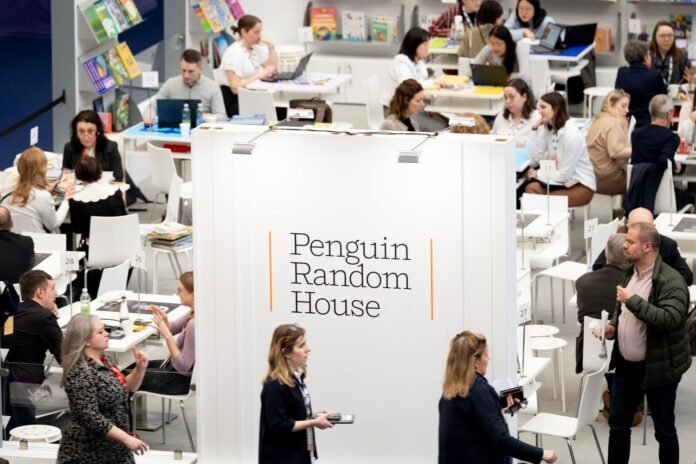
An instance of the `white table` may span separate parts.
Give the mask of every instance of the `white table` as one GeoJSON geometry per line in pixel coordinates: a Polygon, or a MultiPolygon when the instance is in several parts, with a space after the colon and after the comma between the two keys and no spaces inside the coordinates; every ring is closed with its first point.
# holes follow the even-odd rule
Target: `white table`
{"type": "Polygon", "coordinates": [[[525,212],[525,215],[539,215],[530,224],[523,228],[516,228],[516,234],[518,238],[525,237],[525,238],[544,239],[553,236],[555,229],[566,221],[569,217],[569,212],[551,212],[549,216],[546,212],[536,212],[525,212]]]}
{"type": "Polygon", "coordinates": [[[426,89],[424,94],[431,99],[431,103],[425,107],[425,111],[443,113],[457,113],[470,112],[490,116],[494,116],[501,112],[504,106],[503,91],[503,87],[474,87],[472,88],[459,90],[443,89],[426,89]]]}
{"type": "Polygon", "coordinates": [[[685,258],[696,259],[696,232],[675,232],[673,229],[682,219],[687,218],[696,220],[696,214],[662,213],[655,219],[655,225],[659,233],[677,241],[681,253],[685,258]]]}
{"type": "Polygon", "coordinates": [[[269,82],[257,80],[246,87],[251,90],[265,90],[273,93],[275,107],[289,107],[289,100],[297,98],[306,98],[319,97],[328,101],[339,92],[340,86],[348,82],[353,76],[346,74],[308,73],[302,78],[297,80],[289,81],[269,82]]]}
{"type": "MultiPolygon", "coordinates": [[[[59,292],[62,293],[67,290],[72,281],[76,278],[77,273],[73,273],[72,276],[64,272],[61,260],[63,256],[62,252],[36,250],[35,253],[47,253],[51,255],[35,266],[32,270],[41,270],[51,275],[59,292]],[[63,292],[59,290],[63,288],[63,292]]],[[[84,259],[86,255],[85,252],[74,252],[79,259],[84,259]]],[[[79,298],[79,295],[73,297],[79,298]]]]}

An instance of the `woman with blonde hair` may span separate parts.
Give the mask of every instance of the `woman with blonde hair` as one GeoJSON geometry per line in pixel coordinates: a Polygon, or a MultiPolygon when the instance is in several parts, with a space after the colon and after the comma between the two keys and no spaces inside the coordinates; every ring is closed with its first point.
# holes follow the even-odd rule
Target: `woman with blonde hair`
{"type": "Polygon", "coordinates": [[[268,358],[269,368],[263,383],[261,402],[259,464],[311,464],[317,457],[314,427],[324,430],[333,426],[327,418],[327,411],[313,415],[309,393],[304,380],[306,375],[307,359],[310,350],[305,337],[305,329],[295,324],[283,324],[276,328],[272,337],[268,358]]]}
{"type": "Polygon", "coordinates": [[[514,403],[510,395],[507,399],[507,407],[501,411],[499,396],[485,378],[489,357],[485,336],[478,333],[465,331],[458,334],[452,339],[448,356],[442,396],[439,403],[439,464],[456,464],[466,462],[479,462],[491,464],[510,462],[510,456],[526,462],[538,463],[542,461],[552,463],[558,459],[555,451],[542,449],[523,442],[511,436],[503,415],[514,403]]]}
{"type": "Polygon", "coordinates": [[[453,124],[450,128],[450,133],[467,134],[480,134],[485,135],[489,134],[491,130],[489,125],[481,115],[473,113],[462,113],[457,115],[458,119],[457,123],[453,124]]]}
{"type": "MultiPolygon", "coordinates": [[[[14,184],[0,194],[0,204],[8,208],[13,215],[24,216],[30,220],[31,228],[22,232],[46,233],[54,231],[62,224],[69,210],[69,201],[63,201],[57,211],[54,206],[51,193],[57,183],[50,183],[46,180],[47,166],[47,159],[45,154],[39,147],[31,147],[23,151],[17,162],[17,169],[19,176],[14,184]]],[[[69,200],[74,195],[74,188],[70,187],[65,193],[65,200],[69,200]]]]}
{"type": "Polygon", "coordinates": [[[63,377],[61,383],[68,397],[71,413],[69,422],[63,431],[57,459],[57,464],[106,462],[135,463],[133,453],[142,454],[149,448],[138,436],[130,433],[129,408],[129,394],[138,390],[148,362],[147,355],[133,349],[136,368],[125,377],[104,353],[109,343],[109,336],[101,319],[97,315],[78,314],[73,317],[68,325],[62,344],[62,357],[63,377]]]}
{"type": "Polygon", "coordinates": [[[627,185],[627,165],[632,153],[630,142],[628,138],[628,123],[627,118],[630,101],[630,95],[621,89],[615,89],[608,93],[603,101],[601,111],[594,116],[587,132],[586,140],[589,157],[592,163],[597,183],[596,193],[610,195],[625,194],[627,185]]]}

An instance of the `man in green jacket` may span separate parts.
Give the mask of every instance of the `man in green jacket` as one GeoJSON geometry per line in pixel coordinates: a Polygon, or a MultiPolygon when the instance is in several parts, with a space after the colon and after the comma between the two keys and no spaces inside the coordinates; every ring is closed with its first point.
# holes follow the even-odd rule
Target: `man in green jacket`
{"type": "Polygon", "coordinates": [[[654,226],[646,223],[636,223],[629,227],[624,246],[624,256],[631,265],[627,267],[623,284],[617,287],[617,306],[613,317],[606,330],[606,337],[616,339],[611,364],[616,370],[613,382],[611,407],[609,445],[609,464],[628,464],[630,455],[631,421],[639,403],[645,393],[655,427],[655,436],[659,443],[659,464],[679,464],[679,446],[674,413],[677,386],[684,372],[688,370],[691,360],[686,331],[686,319],[689,300],[689,292],[684,280],[674,269],[663,263],[659,255],[660,236],[654,226]]]}

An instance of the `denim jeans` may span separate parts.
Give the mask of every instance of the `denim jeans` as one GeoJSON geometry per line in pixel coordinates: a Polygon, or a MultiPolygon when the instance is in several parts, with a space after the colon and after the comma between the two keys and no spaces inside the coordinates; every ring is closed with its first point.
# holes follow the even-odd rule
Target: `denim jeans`
{"type": "Polygon", "coordinates": [[[631,362],[624,360],[618,352],[617,362],[611,394],[611,412],[609,420],[610,427],[608,464],[628,464],[630,455],[631,433],[631,425],[633,417],[644,393],[647,397],[648,406],[655,428],[655,437],[659,444],[659,464],[679,464],[679,446],[676,428],[674,411],[678,382],[651,388],[643,390],[641,386],[644,375],[644,362],[631,362]]]}

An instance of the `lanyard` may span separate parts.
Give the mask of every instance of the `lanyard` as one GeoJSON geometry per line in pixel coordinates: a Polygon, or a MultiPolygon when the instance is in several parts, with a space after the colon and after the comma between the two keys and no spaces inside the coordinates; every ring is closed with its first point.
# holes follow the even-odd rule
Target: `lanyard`
{"type": "MultiPolygon", "coordinates": [[[[669,85],[672,76],[673,70],[673,65],[674,65],[672,56],[670,54],[669,61],[669,65],[666,76],[665,75],[664,70],[665,72],[664,61],[663,62],[661,67],[660,68],[661,75],[664,83],[665,85],[669,85]]],[[[659,55],[660,57],[659,52],[656,56],[656,59],[659,55]]]]}
{"type": "Polygon", "coordinates": [[[512,115],[508,120],[508,135],[515,137],[517,134],[523,127],[526,121],[522,118],[521,118],[519,123],[515,124],[512,119],[512,115]]]}
{"type": "Polygon", "coordinates": [[[474,26],[474,25],[469,15],[466,11],[463,11],[464,20],[466,21],[467,25],[469,28],[473,28],[474,26]]]}
{"type": "MultiPolygon", "coordinates": [[[[302,375],[298,373],[294,373],[295,378],[298,386],[302,394],[305,406],[306,416],[309,419],[311,416],[311,402],[309,392],[303,380],[302,375]]],[[[313,427],[307,428],[307,449],[312,456],[315,448],[314,435],[314,431],[313,427]]]]}
{"type": "Polygon", "coordinates": [[[551,159],[555,161],[556,162],[556,166],[558,166],[558,158],[557,153],[559,138],[559,134],[555,130],[552,134],[552,139],[551,137],[552,144],[552,148],[551,159]]]}
{"type": "Polygon", "coordinates": [[[123,386],[127,394],[128,390],[128,385],[127,381],[125,377],[118,369],[118,368],[108,361],[108,359],[103,355],[101,355],[100,358],[103,363],[110,369],[112,373],[119,381],[123,386]]]}

